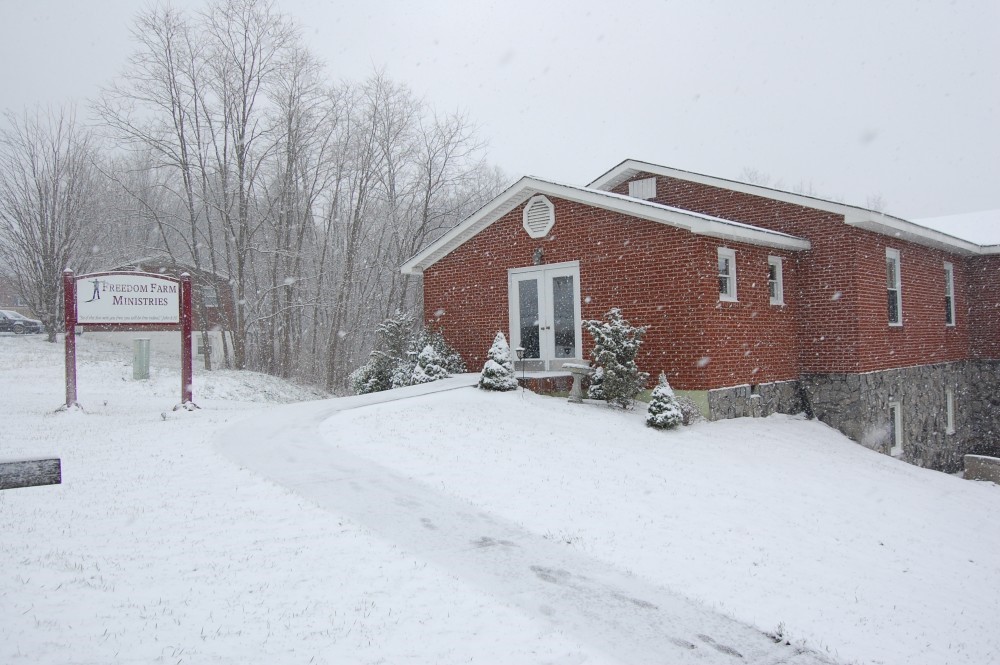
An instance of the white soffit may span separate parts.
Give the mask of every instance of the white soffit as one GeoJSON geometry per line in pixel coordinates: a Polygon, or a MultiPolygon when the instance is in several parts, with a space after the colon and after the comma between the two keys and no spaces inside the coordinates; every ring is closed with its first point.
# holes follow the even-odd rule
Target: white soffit
{"type": "Polygon", "coordinates": [[[844,218],[846,224],[891,237],[956,254],[969,256],[980,255],[1000,254],[1000,245],[985,246],[957,238],[948,234],[901,219],[870,212],[866,215],[850,215],[844,218]]]}
{"type": "Polygon", "coordinates": [[[406,274],[419,274],[504,215],[534,196],[543,195],[572,201],[687,230],[695,234],[775,248],[796,251],[808,250],[811,246],[809,241],[787,234],[637,199],[604,191],[563,185],[527,176],[521,179],[422,251],[403,264],[401,271],[406,274]]]}
{"type": "Polygon", "coordinates": [[[900,218],[859,207],[809,196],[671,168],[631,159],[627,159],[590,183],[588,187],[603,190],[610,190],[639,173],[648,173],[730,190],[832,213],[843,216],[846,224],[915,243],[964,255],[1000,254],[1000,245],[979,245],[900,218]]]}

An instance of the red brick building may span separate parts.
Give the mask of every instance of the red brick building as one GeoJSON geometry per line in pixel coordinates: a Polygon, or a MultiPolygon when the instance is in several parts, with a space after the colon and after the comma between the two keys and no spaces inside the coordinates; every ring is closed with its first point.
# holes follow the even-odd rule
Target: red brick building
{"type": "Polygon", "coordinates": [[[508,333],[512,347],[524,346],[527,369],[557,369],[562,363],[586,360],[590,342],[581,331],[581,320],[599,318],[612,307],[619,307],[630,322],[648,327],[638,365],[653,376],[664,370],[675,388],[689,393],[712,418],[808,410],[867,446],[929,467],[956,468],[963,453],[990,450],[1000,431],[1000,310],[1000,246],[982,246],[878,212],[816,198],[628,160],[581,188],[525,177],[405,264],[403,271],[422,275],[426,324],[441,330],[471,368],[481,364],[497,329],[508,333]]]}

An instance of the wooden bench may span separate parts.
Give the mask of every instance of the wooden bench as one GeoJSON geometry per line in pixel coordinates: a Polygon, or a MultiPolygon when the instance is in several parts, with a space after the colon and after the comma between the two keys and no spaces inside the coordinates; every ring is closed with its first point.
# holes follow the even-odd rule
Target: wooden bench
{"type": "Polygon", "coordinates": [[[61,460],[57,458],[7,461],[0,461],[0,490],[57,484],[61,484],[61,460]]]}

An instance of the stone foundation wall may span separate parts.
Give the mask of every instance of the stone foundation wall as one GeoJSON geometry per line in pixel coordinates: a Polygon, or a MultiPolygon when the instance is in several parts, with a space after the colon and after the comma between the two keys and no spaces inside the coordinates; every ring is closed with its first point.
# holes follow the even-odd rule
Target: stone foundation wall
{"type": "Polygon", "coordinates": [[[902,448],[901,458],[911,463],[948,472],[960,470],[964,454],[994,454],[1000,442],[1000,363],[993,361],[961,361],[950,363],[896,369],[860,374],[816,374],[803,376],[801,383],[808,405],[816,417],[863,445],[879,452],[888,453],[892,447],[889,408],[889,402],[899,402],[901,414],[902,448]],[[947,433],[946,388],[954,391],[955,432],[947,433]]]}
{"type": "Polygon", "coordinates": [[[898,402],[901,414],[902,459],[913,464],[948,472],[961,470],[965,454],[1000,456],[1000,361],[970,360],[857,374],[812,374],[803,376],[801,380],[737,386],[707,391],[708,417],[713,420],[743,417],[762,417],[777,413],[808,413],[869,448],[888,455],[892,447],[889,402],[898,402]],[[948,433],[947,388],[953,389],[955,432],[948,433]]]}
{"type": "Polygon", "coordinates": [[[715,420],[742,417],[765,417],[774,413],[782,413],[793,414],[802,412],[805,408],[801,395],[800,385],[798,381],[783,381],[761,384],[736,386],[708,391],[709,418],[715,420]]]}
{"type": "Polygon", "coordinates": [[[972,424],[974,434],[971,448],[968,453],[1000,457],[1000,361],[968,361],[967,377],[969,377],[968,406],[968,416],[972,424]]]}

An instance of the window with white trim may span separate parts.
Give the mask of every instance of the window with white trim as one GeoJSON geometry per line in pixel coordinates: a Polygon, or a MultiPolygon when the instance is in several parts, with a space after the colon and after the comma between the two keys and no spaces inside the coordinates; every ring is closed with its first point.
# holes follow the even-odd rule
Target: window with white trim
{"type": "Polygon", "coordinates": [[[768,285],[770,305],[783,305],[783,271],[782,258],[775,256],[768,256],[768,285]]]}
{"type": "Polygon", "coordinates": [[[946,415],[947,421],[946,430],[946,434],[953,434],[956,432],[955,421],[955,402],[954,389],[949,386],[946,390],[946,415]]]}
{"type": "Polygon", "coordinates": [[[903,451],[902,422],[900,403],[896,401],[890,401],[888,405],[889,409],[889,438],[891,446],[890,455],[895,456],[901,455],[903,451]]]}
{"type": "Polygon", "coordinates": [[[945,288],[945,322],[947,326],[955,326],[955,321],[954,283],[954,273],[953,264],[949,262],[944,262],[945,288]]]}
{"type": "Polygon", "coordinates": [[[729,301],[733,302],[737,301],[737,289],[736,272],[735,251],[731,249],[720,247],[718,250],[718,271],[719,297],[720,301],[729,301]]]}
{"type": "Polygon", "coordinates": [[[898,250],[886,248],[886,268],[888,315],[888,322],[890,326],[902,326],[902,315],[900,261],[900,254],[898,250]]]}

